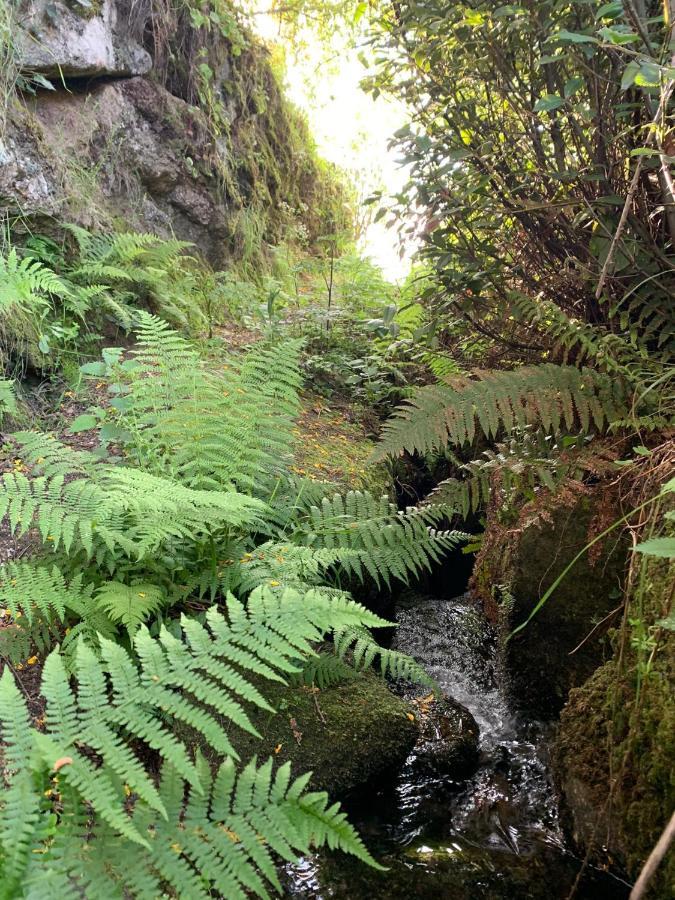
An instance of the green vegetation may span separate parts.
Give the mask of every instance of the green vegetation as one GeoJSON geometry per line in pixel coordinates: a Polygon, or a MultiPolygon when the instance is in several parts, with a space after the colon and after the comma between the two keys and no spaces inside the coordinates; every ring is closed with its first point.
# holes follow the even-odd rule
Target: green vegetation
{"type": "MultiPolygon", "coordinates": [[[[431,570],[468,536],[454,528],[465,521],[486,523],[482,562],[496,549],[508,557],[535,541],[529,561],[545,555],[548,591],[540,578],[525,600],[490,582],[488,567],[478,566],[477,587],[486,602],[509,604],[511,637],[521,633],[546,605],[543,635],[549,627],[582,639],[583,679],[562,715],[559,760],[591,783],[593,800],[618,836],[619,863],[635,876],[668,817],[669,765],[661,758],[672,716],[675,188],[671,100],[675,86],[673,4],[561,2],[289,5],[277,10],[286,34],[299,34],[313,18],[327,42],[332,28],[367,30],[374,64],[365,87],[404,102],[411,121],[393,137],[410,172],[409,183],[392,197],[377,194],[378,218],[386,214],[422,246],[409,279],[391,285],[354,244],[351,191],[340,174],[319,159],[302,117],[285,99],[264,51],[230,3],[147,3],[136,11],[153,64],[152,79],[185,105],[160,133],[197,183],[228,215],[216,258],[232,260],[227,270],[214,269],[194,243],[120,228],[113,215],[88,228],[71,222],[8,220],[0,256],[0,897],[267,897],[280,889],[277,864],[324,844],[378,866],[338,806],[298,771],[293,712],[316,702],[315,691],[355,684],[354,701],[375,696],[371,667],[383,677],[432,684],[417,662],[377,642],[389,622],[354,598],[385,594],[431,570]],[[578,635],[591,601],[583,592],[557,615],[555,589],[584,552],[600,553],[600,538],[633,539],[634,550],[618,596],[604,596],[604,581],[593,582],[603,618],[578,635]],[[578,507],[578,542],[561,561],[557,511],[578,507]],[[419,506],[400,508],[405,465],[426,485],[419,506]],[[596,625],[613,656],[600,671],[596,667],[596,625]],[[51,401],[70,396],[67,416],[52,412],[51,401]],[[532,523],[549,523],[546,541],[532,523]],[[597,746],[598,729],[606,736],[606,753],[597,746]]],[[[10,34],[14,7],[0,12],[0,136],[18,94],[46,88],[39,75],[22,72],[10,34]]],[[[65,183],[85,185],[67,209],[97,206],[101,177],[116,163],[98,146],[98,160],[68,159],[65,183]]],[[[552,677],[561,707],[571,685],[563,651],[552,677]]],[[[575,823],[588,858],[598,859],[597,821],[586,832],[575,823]]],[[[399,701],[381,705],[396,722],[399,701]]]]}
{"type": "Polygon", "coordinates": [[[138,313],[137,343],[133,351],[105,350],[102,362],[84,364],[83,373],[107,386],[107,399],[74,420],[69,430],[77,435],[94,428],[100,445],[93,450],[76,449],[48,434],[21,432],[14,435],[18,466],[2,477],[0,512],[14,534],[38,533],[43,547],[34,557],[5,565],[0,592],[14,623],[3,629],[3,655],[19,666],[33,648],[47,653],[40,690],[47,703],[38,728],[28,728],[28,713],[8,667],[2,681],[3,740],[10,774],[3,802],[4,884],[25,891],[47,875],[62,891],[126,889],[140,897],[152,897],[163,880],[178,893],[196,889],[198,867],[206,883],[226,896],[242,896],[244,888],[266,897],[261,876],[277,884],[269,852],[260,846],[256,832],[285,858],[324,842],[369,857],[336,807],[328,807],[325,795],[303,794],[306,779],[290,784],[288,766],[272,775],[272,762],[236,767],[237,754],[221,721],[256,734],[244,707],[249,704],[271,710],[261,691],[247,680],[247,672],[277,681],[295,672],[320,685],[374,663],[395,677],[427,680],[413,661],[377,645],[367,629],[387,625],[339,589],[340,577],[372,578],[376,583],[407,578],[429,566],[458,536],[432,529],[443,509],[402,512],[364,492],[334,495],[335,486],[301,478],[289,472],[299,385],[298,342],[261,342],[241,359],[212,370],[187,341],[149,313],[138,313]],[[217,773],[212,801],[209,770],[170,726],[188,725],[226,760],[217,773]],[[318,657],[312,646],[331,634],[333,651],[318,657]],[[88,842],[82,845],[82,818],[90,818],[88,842]],[[151,775],[163,761],[159,785],[151,775]],[[184,781],[192,789],[183,806],[184,781]],[[194,834],[179,823],[194,822],[194,834]]]}

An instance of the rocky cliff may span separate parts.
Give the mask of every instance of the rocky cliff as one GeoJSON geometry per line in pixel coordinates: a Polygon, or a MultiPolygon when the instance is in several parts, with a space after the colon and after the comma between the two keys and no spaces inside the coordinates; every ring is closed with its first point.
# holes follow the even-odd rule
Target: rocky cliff
{"type": "Polygon", "coordinates": [[[262,247],[278,242],[291,227],[310,241],[338,227],[345,214],[344,196],[336,175],[318,159],[301,117],[282,96],[266,52],[240,24],[232,8],[223,3],[174,6],[158,0],[24,0],[8,7],[5,46],[6,125],[0,137],[0,207],[15,230],[50,230],[63,220],[94,228],[131,228],[192,241],[215,266],[234,259],[256,264],[262,247]]]}

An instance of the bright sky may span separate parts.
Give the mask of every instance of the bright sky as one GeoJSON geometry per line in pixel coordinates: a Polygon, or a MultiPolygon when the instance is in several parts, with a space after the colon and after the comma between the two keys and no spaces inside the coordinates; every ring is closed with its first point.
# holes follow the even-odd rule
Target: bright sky
{"type": "MultiPolygon", "coordinates": [[[[360,89],[359,83],[366,73],[355,50],[345,47],[343,39],[336,37],[333,58],[326,63],[325,52],[311,36],[306,37],[307,46],[297,60],[294,53],[286,53],[286,89],[291,100],[305,112],[320,153],[326,159],[347,170],[358,189],[362,200],[378,188],[390,193],[397,191],[406,181],[405,171],[396,164],[397,150],[387,150],[388,142],[394,132],[405,123],[405,113],[403,108],[382,97],[375,100],[360,89]]],[[[394,281],[404,278],[410,269],[410,258],[400,259],[396,232],[386,228],[386,218],[368,226],[362,238],[360,250],[381,267],[386,277],[394,281]]],[[[277,37],[277,25],[270,16],[256,15],[255,24],[263,39],[274,42],[277,37]]]]}

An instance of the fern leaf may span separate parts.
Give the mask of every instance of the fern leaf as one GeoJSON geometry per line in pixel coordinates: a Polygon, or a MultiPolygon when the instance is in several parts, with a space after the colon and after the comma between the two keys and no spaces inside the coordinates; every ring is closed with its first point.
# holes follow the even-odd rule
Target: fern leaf
{"type": "Polygon", "coordinates": [[[482,374],[478,380],[465,383],[456,388],[440,385],[421,388],[407,406],[400,408],[384,427],[382,440],[374,455],[375,460],[397,455],[405,451],[422,453],[442,449],[448,444],[462,446],[473,441],[474,423],[477,419],[485,438],[494,439],[515,425],[542,423],[547,430],[558,431],[562,426],[571,432],[580,425],[590,426],[590,403],[596,427],[607,428],[628,399],[619,379],[589,369],[543,364],[535,367],[527,367],[511,372],[494,372],[482,374]]]}

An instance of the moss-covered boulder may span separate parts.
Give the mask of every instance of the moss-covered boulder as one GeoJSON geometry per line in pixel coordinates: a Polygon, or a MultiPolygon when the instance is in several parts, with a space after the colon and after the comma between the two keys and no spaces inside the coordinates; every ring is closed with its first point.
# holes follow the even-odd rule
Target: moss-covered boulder
{"type": "MultiPolygon", "coordinates": [[[[620,867],[635,879],[675,808],[675,633],[663,624],[672,610],[675,563],[651,558],[642,562],[623,629],[615,635],[616,655],[579,688],[572,691],[564,709],[553,754],[555,776],[563,801],[564,823],[581,852],[600,864],[620,867]]],[[[671,852],[653,879],[650,897],[670,897],[675,883],[675,854],[671,852]]]]}
{"type": "Polygon", "coordinates": [[[568,498],[565,506],[559,497],[552,498],[549,509],[535,511],[524,507],[517,522],[504,523],[497,508],[489,513],[483,547],[477,558],[472,584],[489,618],[498,625],[501,636],[501,655],[510,697],[519,709],[542,718],[557,716],[572,687],[580,686],[611,653],[606,635],[609,614],[619,606],[628,545],[614,534],[583,555],[544,606],[522,632],[507,641],[512,631],[525,620],[544,593],[577,554],[621,514],[612,493],[601,484],[576,500],[568,498]]]}
{"type": "Polygon", "coordinates": [[[393,694],[382,679],[368,672],[322,690],[313,687],[289,686],[265,683],[263,694],[276,711],[275,715],[260,710],[253,713],[252,720],[263,739],[239,732],[231,737],[238,753],[244,760],[256,754],[261,758],[273,756],[281,763],[290,760],[296,774],[313,771],[311,785],[316,789],[326,790],[333,796],[344,795],[372,778],[381,776],[403,763],[414,746],[419,734],[418,711],[413,704],[393,694]]]}

